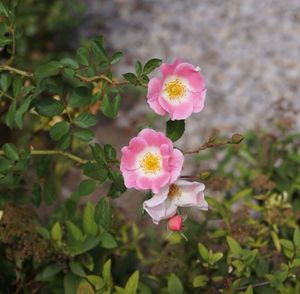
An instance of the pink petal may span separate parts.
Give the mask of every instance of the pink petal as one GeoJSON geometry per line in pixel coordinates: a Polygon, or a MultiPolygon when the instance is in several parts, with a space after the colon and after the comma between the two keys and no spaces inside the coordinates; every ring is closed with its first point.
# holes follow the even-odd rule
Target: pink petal
{"type": "Polygon", "coordinates": [[[162,188],[159,193],[155,194],[153,197],[146,201],[145,200],[143,205],[148,207],[149,208],[154,207],[161,204],[167,199],[169,190],[169,186],[165,186],[167,187],[162,188]]]}
{"type": "Polygon", "coordinates": [[[135,171],[122,171],[122,172],[124,179],[124,183],[127,188],[136,188],[136,184],[137,174],[135,171]]]}
{"type": "Polygon", "coordinates": [[[171,160],[170,161],[170,170],[171,176],[170,183],[171,183],[175,182],[180,175],[182,168],[184,160],[184,156],[183,156],[182,152],[177,149],[174,149],[171,160]]]}
{"type": "Polygon", "coordinates": [[[152,78],[149,82],[148,86],[147,101],[150,106],[156,113],[160,115],[164,115],[166,114],[165,110],[161,107],[158,101],[158,97],[160,94],[163,84],[162,80],[161,80],[157,78],[152,78]]]}
{"type": "Polygon", "coordinates": [[[193,112],[193,103],[192,103],[189,101],[178,104],[174,107],[172,113],[170,113],[170,116],[171,120],[180,120],[188,118],[193,112]]]}
{"type": "Polygon", "coordinates": [[[163,80],[167,77],[171,75],[173,75],[175,69],[181,62],[182,61],[178,58],[171,64],[163,63],[160,67],[161,72],[163,77],[163,80]]]}
{"type": "Polygon", "coordinates": [[[136,181],[136,188],[139,190],[144,190],[151,189],[153,179],[143,176],[142,177],[138,177],[136,181]]]}
{"type": "Polygon", "coordinates": [[[131,139],[129,143],[129,147],[130,151],[135,152],[133,153],[138,153],[144,150],[147,146],[147,142],[142,138],[138,137],[135,137],[131,139]]]}
{"type": "Polygon", "coordinates": [[[171,201],[169,201],[168,199],[156,206],[150,207],[147,206],[147,203],[144,202],[144,208],[151,217],[154,223],[158,224],[160,220],[167,219],[175,215],[177,211],[177,206],[171,201]]]}
{"type": "Polygon", "coordinates": [[[151,129],[147,128],[148,129],[144,129],[137,135],[142,138],[147,142],[148,146],[154,146],[159,148],[161,145],[166,144],[172,146],[172,144],[171,140],[166,137],[163,133],[155,131],[151,129]]]}
{"type": "Polygon", "coordinates": [[[193,92],[189,94],[189,98],[193,101],[193,112],[196,113],[200,112],[204,107],[204,104],[206,96],[206,89],[201,92],[193,92]]]}
{"type": "Polygon", "coordinates": [[[151,108],[152,108],[154,112],[160,115],[164,115],[168,113],[161,107],[161,106],[158,101],[159,100],[149,100],[148,98],[147,102],[151,108]]]}
{"type": "Polygon", "coordinates": [[[151,188],[154,193],[158,193],[162,187],[165,187],[168,183],[169,185],[170,176],[171,178],[170,173],[166,173],[166,172],[164,173],[153,181],[152,184],[151,188]]]}
{"type": "Polygon", "coordinates": [[[205,87],[205,81],[203,77],[195,68],[192,64],[186,63],[180,63],[176,68],[174,72],[174,75],[181,77],[187,80],[190,86],[192,91],[202,92],[205,87]]]}
{"type": "Polygon", "coordinates": [[[132,152],[129,148],[130,147],[123,147],[121,150],[122,154],[120,168],[121,171],[128,170],[133,170],[137,169],[138,165],[137,167],[136,153],[132,152]]]}

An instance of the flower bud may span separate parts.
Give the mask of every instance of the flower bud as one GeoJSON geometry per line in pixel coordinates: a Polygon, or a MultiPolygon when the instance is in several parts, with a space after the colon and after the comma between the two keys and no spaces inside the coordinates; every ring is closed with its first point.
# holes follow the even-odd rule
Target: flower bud
{"type": "Polygon", "coordinates": [[[176,215],[169,219],[168,224],[168,226],[169,230],[174,231],[181,231],[183,227],[183,220],[181,216],[180,215],[176,215]]]}
{"type": "Polygon", "coordinates": [[[231,142],[234,144],[239,144],[244,138],[242,135],[238,134],[234,134],[231,138],[231,142]]]}

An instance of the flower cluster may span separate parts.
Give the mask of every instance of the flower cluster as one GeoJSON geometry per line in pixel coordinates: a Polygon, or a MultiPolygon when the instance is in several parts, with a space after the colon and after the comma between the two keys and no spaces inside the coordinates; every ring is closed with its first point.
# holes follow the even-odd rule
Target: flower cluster
{"type": "MultiPolygon", "coordinates": [[[[143,207],[150,216],[156,225],[162,220],[169,219],[169,229],[173,231],[179,231],[182,227],[182,217],[176,215],[179,207],[197,207],[203,210],[208,210],[208,205],[204,198],[204,184],[197,182],[191,182],[179,179],[184,161],[183,153],[174,147],[172,141],[163,133],[150,129],[143,129],[138,135],[130,140],[129,145],[122,148],[122,153],[120,169],[123,175],[126,188],[134,188],[138,190],[152,190],[153,194],[152,198],[143,202],[143,207]]],[[[162,64],[160,68],[162,79],[154,77],[149,82],[148,86],[147,101],[150,106],[157,114],[162,115],[169,114],[171,120],[180,120],[185,119],[193,113],[199,112],[203,109],[206,92],[205,83],[199,69],[188,63],[182,62],[177,58],[173,64],[162,64]]]]}

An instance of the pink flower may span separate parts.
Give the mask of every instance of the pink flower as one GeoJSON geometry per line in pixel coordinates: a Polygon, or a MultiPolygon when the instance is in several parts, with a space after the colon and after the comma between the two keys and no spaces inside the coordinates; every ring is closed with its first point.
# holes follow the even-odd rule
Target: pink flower
{"type": "Polygon", "coordinates": [[[188,63],[181,62],[181,59],[176,59],[173,64],[169,64],[163,63],[160,68],[162,79],[157,78],[153,78],[149,81],[147,97],[149,106],[159,115],[165,115],[169,113],[171,120],[178,120],[185,119],[193,113],[198,113],[203,109],[206,92],[204,77],[199,73],[199,69],[188,63]]]}
{"type": "Polygon", "coordinates": [[[151,129],[143,129],[136,138],[131,139],[129,145],[122,148],[122,154],[120,168],[124,178],[125,186],[128,188],[134,188],[138,190],[152,189],[152,191],[156,193],[163,187],[175,182],[179,176],[181,171],[184,159],[183,154],[178,150],[173,148],[172,142],[163,133],[155,131],[151,129]]]}
{"type": "Polygon", "coordinates": [[[176,215],[169,219],[168,224],[168,226],[169,230],[174,231],[181,231],[183,227],[183,220],[181,216],[180,215],[176,215]]]}
{"type": "Polygon", "coordinates": [[[179,180],[169,186],[162,188],[159,193],[155,194],[152,198],[144,202],[143,205],[144,208],[151,217],[154,223],[158,224],[160,220],[168,219],[176,214],[178,207],[197,207],[202,210],[208,210],[208,205],[204,198],[204,194],[203,192],[205,188],[204,184],[196,182],[190,182],[182,180],[179,180]]]}

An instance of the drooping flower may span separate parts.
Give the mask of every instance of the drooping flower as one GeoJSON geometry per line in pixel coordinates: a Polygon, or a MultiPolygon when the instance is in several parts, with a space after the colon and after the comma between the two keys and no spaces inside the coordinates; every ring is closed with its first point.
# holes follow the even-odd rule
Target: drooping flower
{"type": "Polygon", "coordinates": [[[205,188],[204,184],[197,182],[191,182],[183,180],[179,180],[174,183],[168,186],[163,188],[149,200],[143,202],[143,207],[151,217],[154,223],[158,224],[160,220],[168,219],[176,214],[178,207],[197,207],[202,210],[208,210],[208,205],[204,197],[204,193],[203,192],[205,188]]]}
{"type": "Polygon", "coordinates": [[[171,140],[162,133],[149,129],[143,129],[137,136],[130,140],[129,145],[122,148],[122,154],[120,168],[124,178],[125,186],[128,188],[133,188],[140,190],[151,189],[155,194],[163,187],[175,182],[179,176],[181,171],[184,159],[182,152],[174,148],[171,140]]]}
{"type": "Polygon", "coordinates": [[[181,216],[180,215],[176,215],[176,216],[171,217],[168,222],[168,226],[169,230],[174,231],[181,231],[183,227],[183,220],[181,216]]]}
{"type": "Polygon", "coordinates": [[[191,64],[182,62],[180,59],[176,59],[174,63],[170,64],[163,63],[160,67],[160,70],[163,78],[161,79],[155,77],[150,80],[148,86],[147,100],[149,105],[157,114],[162,115],[170,114],[171,120],[178,120],[185,119],[193,113],[198,113],[203,109],[206,92],[204,77],[199,73],[200,69],[195,67],[191,64]]]}

